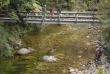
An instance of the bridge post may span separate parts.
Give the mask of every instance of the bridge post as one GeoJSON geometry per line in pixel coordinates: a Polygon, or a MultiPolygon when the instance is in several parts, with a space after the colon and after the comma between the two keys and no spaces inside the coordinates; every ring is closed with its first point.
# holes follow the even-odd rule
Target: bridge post
{"type": "Polygon", "coordinates": [[[76,20],[75,20],[77,24],[78,18],[77,19],[78,13],[78,11],[75,15],[76,20]]]}
{"type": "Polygon", "coordinates": [[[28,13],[26,13],[26,20],[27,22],[27,17],[28,13]]]}
{"type": "Polygon", "coordinates": [[[95,16],[94,17],[95,13],[93,11],[93,23],[92,21],[93,24],[92,24],[94,27],[94,22],[95,16]]]}
{"type": "Polygon", "coordinates": [[[60,21],[60,12],[56,12],[58,13],[58,21],[60,21]]]}

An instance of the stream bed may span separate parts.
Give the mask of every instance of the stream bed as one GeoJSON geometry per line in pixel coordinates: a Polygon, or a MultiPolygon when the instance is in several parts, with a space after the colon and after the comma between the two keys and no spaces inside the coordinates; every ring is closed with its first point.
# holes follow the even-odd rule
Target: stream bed
{"type": "Polygon", "coordinates": [[[69,67],[77,68],[79,70],[88,68],[87,67],[87,63],[92,60],[94,59],[95,44],[91,42],[91,40],[95,40],[94,36],[92,35],[93,29],[88,29],[88,26],[84,26],[80,25],[79,26],[75,25],[72,27],[68,25],[60,25],[62,26],[54,25],[49,25],[40,32],[35,34],[30,35],[26,37],[22,38],[22,43],[21,47],[13,51],[14,55],[14,57],[10,57],[4,58],[5,57],[0,57],[0,74],[68,74],[69,72],[69,67]],[[27,48],[30,47],[34,49],[34,51],[28,54],[24,55],[18,55],[17,53],[20,48],[26,48],[27,48]],[[41,58],[46,55],[49,56],[54,56],[57,58],[57,62],[44,62],[41,58]],[[56,51],[54,52],[48,52],[52,49],[56,49],[56,51]]]}

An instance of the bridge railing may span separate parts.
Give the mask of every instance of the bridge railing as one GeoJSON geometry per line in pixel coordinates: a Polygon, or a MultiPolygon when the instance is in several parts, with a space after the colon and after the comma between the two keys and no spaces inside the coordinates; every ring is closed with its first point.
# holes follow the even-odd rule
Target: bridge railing
{"type": "MultiPolygon", "coordinates": [[[[93,22],[91,23],[99,22],[98,17],[99,16],[103,14],[96,12],[78,12],[64,11],[60,12],[62,13],[57,13],[57,11],[53,12],[55,13],[50,13],[49,11],[45,12],[46,13],[39,11],[40,12],[36,12],[30,11],[31,12],[23,11],[19,11],[21,12],[17,12],[16,11],[17,15],[18,13],[21,19],[19,21],[21,21],[21,20],[25,22],[28,21],[38,21],[39,22],[40,21],[45,22],[43,21],[52,22],[53,21],[58,22],[62,22],[60,21],[65,22],[77,22],[75,23],[80,22],[93,22]],[[35,15],[36,14],[38,15],[35,15]]],[[[3,20],[1,21],[6,20],[4,22],[8,21],[9,23],[10,19],[12,21],[16,21],[18,20],[16,20],[12,18],[8,15],[4,14],[6,13],[3,14],[4,13],[0,14],[0,20],[3,20]]]]}

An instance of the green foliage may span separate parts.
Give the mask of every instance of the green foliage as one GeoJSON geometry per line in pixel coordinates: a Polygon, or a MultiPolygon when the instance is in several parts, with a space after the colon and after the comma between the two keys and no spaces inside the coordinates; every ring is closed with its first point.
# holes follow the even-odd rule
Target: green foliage
{"type": "Polygon", "coordinates": [[[110,40],[110,26],[109,25],[103,30],[103,34],[106,41],[109,42],[110,40]]]}
{"type": "Polygon", "coordinates": [[[49,8],[54,7],[56,10],[58,6],[59,7],[62,7],[63,10],[80,10],[78,11],[85,10],[99,10],[102,5],[103,1],[104,3],[108,1],[106,0],[101,1],[97,0],[44,0],[46,1],[42,0],[38,0],[42,6],[47,5],[47,9],[51,9],[49,8]]]}
{"type": "Polygon", "coordinates": [[[15,48],[18,42],[19,42],[21,37],[24,37],[22,36],[33,32],[37,32],[38,30],[38,25],[32,24],[23,24],[21,25],[17,24],[13,24],[13,25],[9,23],[9,24],[0,23],[0,52],[1,56],[12,56],[12,51],[14,46],[15,48]]]}
{"type": "Polygon", "coordinates": [[[18,20],[19,18],[18,19],[18,14],[15,13],[15,11],[32,11],[34,7],[35,8],[36,6],[37,10],[41,10],[43,8],[41,7],[39,2],[35,0],[1,0],[0,3],[0,10],[13,11],[8,14],[14,19],[18,20]]]}
{"type": "Polygon", "coordinates": [[[98,67],[97,70],[97,74],[110,74],[110,71],[106,71],[108,70],[103,67],[98,67]]]}
{"type": "Polygon", "coordinates": [[[20,20],[19,19],[15,12],[14,11],[8,14],[12,17],[10,18],[12,18],[16,20],[20,20]]]}
{"type": "Polygon", "coordinates": [[[0,3],[0,10],[3,6],[5,8],[6,6],[7,8],[10,2],[10,0],[1,0],[0,3]]]}
{"type": "Polygon", "coordinates": [[[110,47],[108,47],[109,48],[106,48],[107,57],[110,61],[110,47]]]}
{"type": "Polygon", "coordinates": [[[12,56],[12,51],[11,53],[12,49],[9,44],[9,40],[10,41],[8,32],[1,26],[0,27],[0,54],[3,55],[8,56],[12,56]]]}
{"type": "Polygon", "coordinates": [[[102,12],[105,14],[100,18],[103,23],[108,24],[104,30],[103,29],[103,34],[105,38],[105,39],[108,43],[110,40],[110,21],[109,23],[110,15],[110,2],[106,0],[103,0],[104,3],[102,7],[102,12]]]}

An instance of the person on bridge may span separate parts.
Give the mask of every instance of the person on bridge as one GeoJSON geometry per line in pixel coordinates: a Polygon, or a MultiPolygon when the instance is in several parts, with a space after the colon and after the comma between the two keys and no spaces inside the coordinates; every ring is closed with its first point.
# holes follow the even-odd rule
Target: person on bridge
{"type": "Polygon", "coordinates": [[[42,19],[44,20],[46,17],[46,6],[45,4],[43,8],[42,6],[42,19]]]}
{"type": "Polygon", "coordinates": [[[51,18],[54,14],[54,8],[52,8],[51,10],[50,8],[51,18]]]}
{"type": "Polygon", "coordinates": [[[61,13],[61,7],[58,7],[57,13],[61,13]]]}
{"type": "MultiPolygon", "coordinates": [[[[35,12],[37,12],[37,8],[35,6],[34,11],[35,12]]],[[[39,14],[35,13],[36,16],[39,14]]]]}
{"type": "Polygon", "coordinates": [[[61,7],[58,7],[57,14],[58,12],[58,19],[60,22],[60,16],[61,16],[63,15],[59,13],[61,13],[61,7]]]}
{"type": "Polygon", "coordinates": [[[50,9],[51,16],[52,15],[54,14],[54,8],[50,9]]]}

